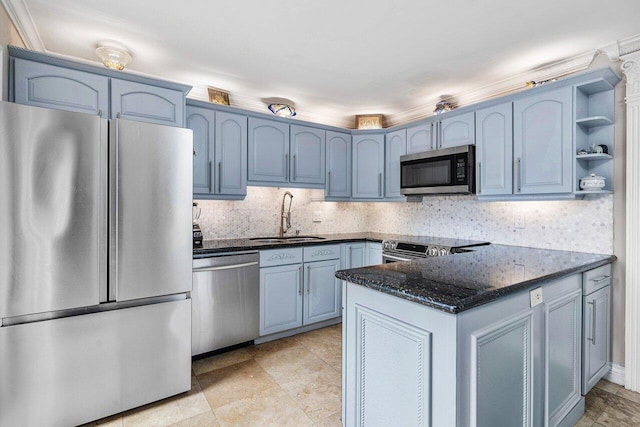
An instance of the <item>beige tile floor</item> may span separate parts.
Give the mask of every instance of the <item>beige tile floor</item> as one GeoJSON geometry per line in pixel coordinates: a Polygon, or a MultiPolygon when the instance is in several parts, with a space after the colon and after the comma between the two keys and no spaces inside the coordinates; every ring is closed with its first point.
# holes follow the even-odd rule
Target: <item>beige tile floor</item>
{"type": "MultiPolygon", "coordinates": [[[[138,426],[212,427],[217,426],[341,426],[341,325],[336,325],[296,336],[245,348],[195,361],[192,367],[192,388],[189,392],[89,424],[93,426],[123,427],[138,426]]],[[[586,396],[586,412],[577,425],[578,427],[629,426],[640,427],[640,394],[628,391],[622,387],[603,380],[586,396]]]]}

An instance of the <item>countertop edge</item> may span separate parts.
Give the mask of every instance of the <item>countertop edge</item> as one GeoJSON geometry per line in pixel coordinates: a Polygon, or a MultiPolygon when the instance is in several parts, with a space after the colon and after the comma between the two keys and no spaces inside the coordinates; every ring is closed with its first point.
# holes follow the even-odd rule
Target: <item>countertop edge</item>
{"type": "Polygon", "coordinates": [[[528,289],[532,289],[549,281],[566,277],[615,262],[618,258],[614,255],[602,255],[606,257],[602,260],[586,263],[578,267],[569,268],[564,270],[514,284],[504,288],[488,291],[482,295],[482,298],[470,297],[462,301],[457,305],[449,305],[432,300],[428,300],[418,296],[392,288],[379,281],[367,278],[357,276],[357,270],[374,268],[372,267],[364,267],[359,269],[343,270],[336,272],[335,276],[340,279],[410,301],[449,313],[456,314],[469,310],[476,307],[490,303],[507,295],[528,289]]]}

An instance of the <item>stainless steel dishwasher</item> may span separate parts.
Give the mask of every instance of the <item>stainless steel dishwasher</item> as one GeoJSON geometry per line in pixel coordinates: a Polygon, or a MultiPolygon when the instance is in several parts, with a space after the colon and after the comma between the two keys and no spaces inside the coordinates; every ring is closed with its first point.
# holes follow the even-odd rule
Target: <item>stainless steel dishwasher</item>
{"type": "Polygon", "coordinates": [[[259,255],[258,252],[193,259],[192,324],[192,356],[253,340],[259,336],[259,255]]]}

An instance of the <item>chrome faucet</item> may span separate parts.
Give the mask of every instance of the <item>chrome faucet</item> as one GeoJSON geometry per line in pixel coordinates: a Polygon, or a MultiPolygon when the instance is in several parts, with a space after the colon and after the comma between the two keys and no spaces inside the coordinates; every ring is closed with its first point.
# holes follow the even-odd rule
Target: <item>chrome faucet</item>
{"type": "Polygon", "coordinates": [[[281,215],[280,222],[279,237],[282,238],[287,231],[291,228],[291,207],[293,196],[292,192],[286,191],[283,196],[280,217],[281,215]],[[285,203],[287,195],[290,196],[290,200],[288,209],[285,214],[285,203]],[[284,224],[286,220],[286,225],[284,224]]]}

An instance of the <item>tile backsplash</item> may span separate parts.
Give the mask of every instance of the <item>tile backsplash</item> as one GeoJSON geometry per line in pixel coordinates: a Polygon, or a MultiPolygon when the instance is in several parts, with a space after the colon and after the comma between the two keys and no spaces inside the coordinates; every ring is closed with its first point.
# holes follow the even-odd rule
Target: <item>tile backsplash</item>
{"type": "Polygon", "coordinates": [[[473,196],[455,196],[425,197],[421,203],[354,203],[322,202],[323,190],[248,187],[246,200],[242,201],[215,201],[199,200],[202,213],[199,223],[206,239],[269,236],[277,235],[282,198],[285,191],[291,191],[294,196],[291,207],[292,219],[292,234],[297,228],[304,235],[315,234],[373,231],[398,234],[427,235],[489,241],[493,243],[597,253],[613,253],[613,196],[602,196],[586,200],[527,202],[480,202],[473,196]]]}

